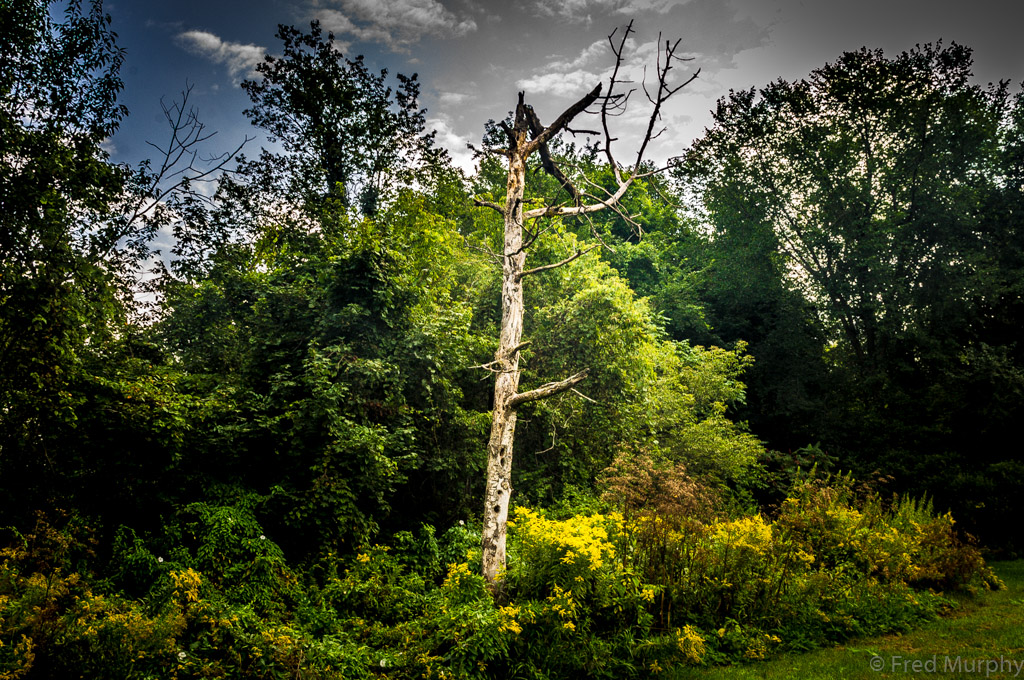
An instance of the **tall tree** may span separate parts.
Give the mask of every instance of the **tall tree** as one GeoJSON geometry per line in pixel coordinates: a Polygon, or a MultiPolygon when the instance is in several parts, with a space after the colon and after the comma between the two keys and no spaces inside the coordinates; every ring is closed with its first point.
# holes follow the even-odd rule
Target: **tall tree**
{"type": "Polygon", "coordinates": [[[955,44],[948,48],[926,46],[887,60],[880,51],[850,52],[799,82],[776,81],[760,91],[735,92],[719,102],[714,126],[687,154],[688,176],[700,185],[710,219],[723,230],[733,223],[759,224],[769,231],[792,274],[790,282],[816,303],[832,339],[840,341],[859,371],[869,373],[898,348],[894,341],[931,322],[936,314],[950,313],[968,303],[974,291],[983,228],[977,206],[991,186],[996,148],[996,134],[1004,111],[1005,87],[985,90],[970,84],[970,51],[955,44]]]}
{"type": "Polygon", "coordinates": [[[627,41],[633,31],[631,22],[616,43],[614,32],[609,40],[616,62],[605,94],[600,83],[545,127],[520,92],[512,123],[501,122],[506,147],[491,151],[507,158],[507,182],[503,206],[480,198],[476,204],[499,212],[503,218],[502,283],[502,311],[499,344],[494,360],[484,366],[496,374],[491,429],[487,449],[487,473],[483,527],[483,575],[492,588],[498,588],[498,577],[505,565],[507,520],[512,487],[511,475],[517,408],[528,402],[543,399],[571,390],[587,376],[586,369],[564,379],[520,393],[520,352],[527,343],[522,342],[524,307],[523,278],[569,264],[598,245],[592,245],[557,262],[525,269],[527,251],[542,230],[537,219],[587,214],[614,208],[635,181],[658,171],[644,166],[644,157],[660,117],[662,107],[669,98],[696,77],[696,73],[678,85],[669,84],[669,73],[682,58],[677,55],[679,41],[660,44],[656,84],[647,94],[653,108],[633,165],[623,169],[613,156],[609,118],[624,111],[629,94],[618,91],[624,82],[621,73],[627,41]],[[580,189],[553,160],[548,145],[559,134],[568,129],[573,120],[597,102],[604,140],[603,151],[616,183],[614,190],[598,193],[580,189]],[[538,153],[545,171],[560,183],[566,203],[554,203],[527,210],[524,205],[528,159],[538,153]],[[525,228],[525,220],[534,220],[533,234],[525,228]]]}
{"type": "Polygon", "coordinates": [[[260,78],[242,83],[254,105],[245,114],[285,149],[286,154],[265,154],[264,165],[270,168],[287,168],[290,192],[314,203],[331,196],[347,207],[359,207],[365,215],[373,215],[388,185],[396,179],[405,179],[431,147],[432,136],[425,133],[424,111],[418,105],[419,85],[416,76],[397,75],[398,87],[394,91],[386,84],[387,71],[371,73],[361,56],[347,60],[335,44],[333,34],[324,35],[318,22],[312,22],[308,33],[281,24],[276,36],[284,43],[281,57],[269,56],[255,68],[260,78]]]}
{"type": "Polygon", "coordinates": [[[83,505],[116,485],[131,486],[109,472],[131,458],[124,425],[141,415],[125,395],[148,393],[158,379],[122,369],[142,347],[134,343],[137,279],[150,253],[150,240],[168,215],[160,205],[173,196],[194,195],[190,183],[208,176],[231,157],[226,153],[207,167],[193,155],[205,133],[185,101],[165,109],[172,127],[171,140],[157,166],[144,163],[134,169],[111,163],[102,143],[115,133],[126,111],[117,99],[122,85],[119,72],[124,57],[100,1],[59,3],[33,0],[0,3],[0,191],[0,475],[5,479],[3,500],[25,513],[50,496],[74,496],[83,505]]]}
{"type": "Polygon", "coordinates": [[[123,58],[98,1],[83,12],[80,3],[71,3],[60,23],[50,15],[50,3],[40,0],[29,2],[4,2],[0,9],[0,142],[0,410],[0,459],[9,465],[17,449],[36,449],[41,433],[69,418],[73,400],[66,388],[79,363],[79,352],[92,335],[103,333],[113,299],[110,272],[103,267],[102,256],[108,241],[93,226],[122,192],[126,176],[108,162],[100,143],[115,131],[125,111],[116,101],[121,84],[117,73],[123,58]]]}
{"type": "MultiPolygon", "coordinates": [[[[1006,82],[984,88],[971,83],[971,50],[955,45],[926,45],[888,59],[879,51],[852,51],[797,82],[777,81],[759,90],[734,92],[719,102],[713,127],[688,152],[680,173],[701,192],[704,211],[720,245],[743,241],[761,244],[790,289],[801,293],[807,305],[786,303],[791,312],[813,311],[820,326],[824,418],[818,423],[817,434],[827,446],[867,472],[880,466],[902,477],[903,483],[952,503],[956,474],[968,473],[966,461],[983,455],[986,463],[1006,461],[996,431],[1006,436],[1021,413],[1017,400],[991,396],[1019,393],[1022,387],[1020,353],[1000,317],[1020,313],[1014,296],[1020,258],[1019,219],[1012,208],[1022,192],[1012,161],[1020,136],[1006,82]]],[[[802,334],[804,343],[794,349],[813,359],[812,335],[802,334]]],[[[728,249],[718,249],[722,258],[738,259],[728,249]]]]}
{"type": "Polygon", "coordinates": [[[392,500],[433,508],[416,520],[444,521],[458,508],[462,499],[437,497],[472,474],[466,433],[479,434],[476,414],[465,408],[452,366],[468,365],[470,312],[451,270],[473,271],[455,229],[457,216],[470,210],[461,175],[430,144],[416,100],[415,78],[401,78],[397,93],[385,86],[385,74],[372,75],[360,59],[346,61],[316,23],[308,33],[281,26],[284,56],[270,58],[259,67],[264,79],[244,84],[254,101],[247,115],[284,147],[240,163],[237,171],[221,179],[212,209],[182,210],[171,270],[163,281],[167,313],[158,328],[161,340],[184,371],[194,377],[195,396],[222,404],[217,419],[200,424],[204,435],[187,463],[206,487],[222,484],[258,497],[268,525],[297,538],[288,548],[307,554],[366,538],[375,528],[403,521],[392,500]],[[390,194],[366,193],[386,185],[390,194]]]}

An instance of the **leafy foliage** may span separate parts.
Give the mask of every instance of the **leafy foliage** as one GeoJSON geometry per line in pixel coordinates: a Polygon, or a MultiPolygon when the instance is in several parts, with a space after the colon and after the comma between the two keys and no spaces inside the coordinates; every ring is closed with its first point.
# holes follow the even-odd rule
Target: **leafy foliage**
{"type": "Polygon", "coordinates": [[[117,73],[123,58],[98,1],[85,11],[79,3],[70,3],[62,23],[51,17],[48,1],[4,3],[0,24],[4,53],[0,60],[0,306],[0,453],[6,484],[14,470],[27,465],[39,474],[40,439],[46,431],[73,426],[75,397],[70,389],[81,369],[81,356],[87,343],[103,341],[108,335],[108,324],[120,312],[115,276],[105,266],[105,257],[118,238],[104,227],[103,219],[124,188],[125,174],[108,163],[99,144],[116,129],[125,111],[115,100],[122,84],[117,73]]]}
{"type": "Polygon", "coordinates": [[[390,185],[407,182],[415,163],[431,151],[432,135],[425,134],[424,111],[418,107],[419,84],[415,78],[398,74],[399,88],[394,92],[385,83],[386,71],[373,75],[360,57],[345,60],[329,32],[325,40],[319,22],[312,22],[309,34],[282,24],[276,36],[284,43],[282,57],[268,56],[255,69],[260,78],[242,83],[254,106],[245,112],[255,126],[265,129],[273,142],[278,142],[286,149],[284,156],[265,152],[255,167],[271,172],[283,165],[287,170],[283,179],[289,195],[300,196],[316,204],[325,197],[335,197],[343,206],[359,207],[365,215],[374,216],[390,185]]]}
{"type": "MultiPolygon", "coordinates": [[[[1008,302],[1007,313],[1016,314],[1004,291],[1018,278],[1018,267],[1003,258],[1018,250],[1019,218],[1005,208],[1020,200],[1021,187],[1012,171],[1020,130],[1016,125],[1021,98],[1010,98],[1005,83],[984,89],[971,83],[971,50],[955,44],[924,46],[892,58],[870,49],[847,53],[798,82],[777,81],[759,90],[735,92],[719,102],[713,129],[689,151],[679,174],[699,190],[705,217],[714,230],[714,251],[723,261],[712,266],[725,276],[713,281],[713,320],[727,340],[750,339],[759,367],[772,365],[771,373],[754,379],[760,398],[776,395],[763,409],[774,432],[799,418],[809,439],[858,464],[864,476],[881,467],[898,477],[903,487],[935,492],[944,503],[957,504],[948,490],[959,464],[984,449],[986,467],[1006,459],[997,452],[1016,421],[1002,396],[1018,393],[1019,346],[1002,331],[1005,316],[990,312],[1008,302]],[[982,395],[1000,394],[998,406],[982,395]]],[[[800,446],[783,432],[777,443],[800,446]]],[[[956,504],[969,517],[970,507],[956,504]]]]}
{"type": "MultiPolygon", "coordinates": [[[[975,542],[945,509],[962,497],[972,528],[996,527],[1020,508],[1021,463],[1002,446],[1019,416],[1022,378],[1019,336],[1024,98],[970,85],[967,49],[926,47],[890,60],[868,50],[844,56],[800,83],[778,83],[722,101],[713,130],[690,153],[676,185],[655,176],[636,182],[619,212],[557,219],[531,244],[538,262],[558,262],[592,242],[606,246],[564,267],[536,273],[524,319],[533,343],[522,349],[526,387],[590,369],[578,391],[523,406],[509,566],[496,601],[482,577],[478,516],[491,397],[478,369],[493,352],[500,310],[500,273],[489,258],[500,243],[499,220],[468,197],[501,193],[500,168],[486,159],[470,184],[426,135],[415,77],[400,77],[394,91],[359,58],[344,59],[315,23],[308,33],[282,26],[284,53],[261,64],[248,116],[282,145],[220,178],[214,198],[162,186],[160,170],[112,166],[101,146],[126,113],[117,102],[122,54],[99,3],[67,2],[62,21],[49,2],[25,0],[0,7],[0,515],[0,679],[82,675],[99,678],[648,677],[680,666],[756,659],[874,632],[904,630],[951,607],[943,592],[999,587],[975,542]],[[145,317],[132,287],[156,227],[169,222],[177,243],[148,290],[158,296],[145,317]],[[882,484],[937,489],[933,500],[881,495],[882,484]],[[700,219],[680,209],[688,193],[704,201],[700,219]],[[867,483],[824,472],[854,465],[867,483]],[[767,453],[763,439],[797,449],[767,453]]],[[[609,188],[615,177],[594,148],[551,144],[565,167],[609,188]]],[[[542,173],[530,173],[526,202],[548,205],[565,187],[542,173]]]]}

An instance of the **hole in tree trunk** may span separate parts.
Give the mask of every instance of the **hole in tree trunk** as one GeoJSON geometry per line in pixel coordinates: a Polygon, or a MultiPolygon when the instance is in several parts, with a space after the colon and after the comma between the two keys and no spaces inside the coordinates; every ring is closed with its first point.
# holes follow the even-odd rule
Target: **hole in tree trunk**
{"type": "Polygon", "coordinates": [[[495,505],[493,509],[495,513],[501,512],[500,511],[500,507],[499,505],[495,505]]]}

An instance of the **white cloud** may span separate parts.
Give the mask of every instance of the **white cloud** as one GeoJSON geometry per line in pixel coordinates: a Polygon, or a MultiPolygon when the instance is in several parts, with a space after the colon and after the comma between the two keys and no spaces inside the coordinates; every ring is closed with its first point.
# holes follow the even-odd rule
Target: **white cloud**
{"type": "Polygon", "coordinates": [[[674,0],[536,0],[536,6],[541,13],[550,16],[557,16],[570,21],[590,23],[592,19],[592,14],[603,14],[618,13],[632,16],[644,12],[650,12],[665,13],[673,7],[679,5],[686,4],[686,1],[674,0]]]}
{"type": "Polygon", "coordinates": [[[553,71],[568,71],[580,69],[602,59],[607,62],[611,56],[611,52],[609,43],[606,38],[596,41],[581,51],[580,55],[570,61],[558,61],[553,57],[549,63],[548,68],[553,71]]]}
{"type": "Polygon", "coordinates": [[[360,41],[383,43],[395,52],[403,52],[427,35],[444,38],[460,37],[477,30],[477,23],[470,17],[459,17],[435,0],[326,0],[327,7],[320,7],[318,2],[311,10],[325,28],[339,35],[348,35],[360,41]]]}
{"type": "Polygon", "coordinates": [[[599,82],[603,80],[602,75],[583,70],[577,70],[568,72],[546,72],[516,81],[517,87],[527,92],[528,95],[548,94],[565,96],[569,96],[591,90],[599,82]]]}
{"type": "Polygon", "coordinates": [[[232,78],[255,76],[253,68],[264,59],[266,49],[257,45],[236,43],[225,41],[213,33],[197,30],[190,30],[177,35],[177,40],[184,48],[193,53],[206,58],[216,63],[226,65],[232,78]]]}
{"type": "Polygon", "coordinates": [[[680,5],[688,4],[689,0],[631,0],[633,1],[616,3],[619,5],[616,10],[619,14],[632,15],[642,12],[649,11],[660,13],[665,13],[674,7],[680,5]]]}
{"type": "MultiPolygon", "coordinates": [[[[614,57],[605,39],[595,42],[583,49],[575,59],[551,62],[531,76],[517,80],[517,87],[527,91],[531,94],[547,94],[567,96],[577,95],[590,90],[599,82],[607,83],[614,65],[614,57]]],[[[653,83],[656,76],[651,68],[656,62],[658,44],[653,41],[638,45],[630,38],[626,46],[624,58],[617,78],[622,82],[618,89],[638,87],[645,77],[645,65],[647,68],[646,76],[649,84],[653,83]]]]}
{"type": "Polygon", "coordinates": [[[443,91],[439,93],[439,103],[443,106],[461,106],[474,99],[474,95],[456,92],[443,91]]]}
{"type": "Polygon", "coordinates": [[[447,150],[456,166],[462,168],[467,175],[472,175],[475,171],[475,162],[472,154],[467,145],[472,142],[468,136],[458,134],[455,130],[449,117],[443,114],[428,118],[426,122],[427,129],[436,131],[436,141],[438,145],[447,150]]]}

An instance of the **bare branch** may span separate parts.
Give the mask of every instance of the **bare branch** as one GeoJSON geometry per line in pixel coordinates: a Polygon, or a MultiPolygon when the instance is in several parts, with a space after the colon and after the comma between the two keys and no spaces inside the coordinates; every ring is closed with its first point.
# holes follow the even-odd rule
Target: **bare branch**
{"type": "Polygon", "coordinates": [[[547,398],[569,390],[586,378],[589,368],[584,370],[569,377],[561,381],[548,383],[540,387],[530,391],[516,394],[509,398],[506,403],[506,408],[512,409],[524,403],[547,398]]]}
{"type": "Polygon", "coordinates": [[[597,230],[593,220],[589,215],[583,215],[584,219],[586,219],[592,235],[597,239],[601,246],[606,250],[612,253],[616,253],[615,249],[609,246],[597,230]]]}
{"type": "Polygon", "coordinates": [[[493,360],[493,361],[484,363],[479,365],[470,366],[466,369],[483,369],[493,373],[498,373],[509,372],[506,370],[496,369],[492,367],[497,364],[502,364],[503,362],[499,360],[493,360]]]}
{"type": "Polygon", "coordinates": [[[524,211],[524,218],[529,219],[540,217],[579,215],[600,211],[609,208],[620,200],[632,183],[632,177],[622,182],[615,192],[607,200],[597,199],[596,203],[578,206],[553,206],[526,211],[524,211]]]}
{"type": "Polygon", "coordinates": [[[532,341],[528,340],[527,341],[523,341],[511,348],[508,352],[509,356],[511,356],[532,344],[532,341]]]}
{"type": "Polygon", "coordinates": [[[563,266],[588,253],[599,246],[595,245],[581,251],[577,250],[575,254],[556,263],[545,265],[527,270],[524,271],[519,274],[520,279],[528,275],[534,274],[563,266]]]}
{"type": "Polygon", "coordinates": [[[594,89],[563,112],[555,121],[524,146],[523,157],[529,156],[541,145],[546,143],[565,128],[576,116],[592,104],[600,95],[603,84],[599,83],[594,89]]]}
{"type": "Polygon", "coordinates": [[[514,132],[512,128],[504,121],[500,121],[499,125],[505,133],[507,138],[509,141],[509,149],[515,148],[517,144],[514,132]]]}
{"type": "MultiPolygon", "coordinates": [[[[578,202],[580,198],[580,194],[569,179],[554,162],[551,157],[548,145],[545,143],[539,146],[539,152],[544,170],[553,177],[558,180],[562,187],[567,191],[574,201],[578,202]]],[[[532,135],[536,138],[540,136],[544,130],[540,121],[532,107],[526,105],[525,110],[532,135]]]]}
{"type": "MultiPolygon", "coordinates": [[[[652,98],[644,83],[644,88],[648,98],[654,106],[648,121],[647,129],[642,143],[638,151],[634,167],[634,172],[639,171],[648,145],[652,139],[656,139],[664,130],[654,133],[654,128],[661,115],[661,108],[666,101],[683,88],[694,81],[700,75],[700,68],[688,78],[676,86],[670,86],[668,80],[674,61],[688,61],[692,59],[675,56],[681,41],[676,39],[675,43],[665,42],[664,51],[659,47],[657,63],[657,72],[658,86],[656,94],[652,98]]],[[[659,34],[659,46],[661,37],[659,34]]]]}
{"type": "Polygon", "coordinates": [[[476,245],[469,243],[467,239],[463,239],[467,248],[484,254],[496,265],[500,268],[503,262],[501,256],[483,242],[481,245],[476,245]]]}
{"type": "Polygon", "coordinates": [[[615,58],[615,65],[609,80],[608,92],[604,99],[600,110],[601,124],[605,139],[604,152],[609,165],[612,169],[617,183],[622,184],[622,178],[619,167],[612,154],[611,145],[615,138],[611,136],[608,120],[609,116],[621,115],[624,111],[630,93],[622,94],[615,93],[615,87],[620,82],[618,75],[624,61],[625,46],[630,34],[634,32],[632,20],[629,22],[617,46],[614,39],[617,29],[610,34],[608,40],[615,58]]]}
{"type": "MultiPolygon", "coordinates": [[[[529,238],[514,254],[521,252],[530,248],[537,239],[543,234],[552,229],[553,225],[549,222],[547,226],[542,229],[537,230],[531,234],[529,231],[524,228],[529,238]]],[[[534,224],[537,220],[533,220],[534,224]]]]}
{"type": "Polygon", "coordinates": [[[476,206],[481,207],[491,208],[500,214],[500,215],[504,215],[504,209],[499,205],[490,201],[486,201],[478,198],[474,198],[473,201],[476,206]]]}
{"type": "Polygon", "coordinates": [[[570,388],[570,391],[587,401],[596,404],[601,403],[589,397],[580,392],[574,388],[570,388]]]}
{"type": "Polygon", "coordinates": [[[186,107],[194,86],[187,83],[179,101],[168,106],[161,98],[161,109],[170,129],[170,137],[165,148],[147,140],[147,144],[155,149],[162,157],[159,169],[148,177],[149,186],[136,197],[128,206],[116,229],[104,238],[104,244],[100,248],[104,254],[108,254],[135,228],[139,221],[152,216],[166,199],[173,194],[187,194],[211,201],[190,189],[190,184],[198,182],[212,182],[222,172],[229,172],[227,166],[238,154],[244,146],[256,137],[247,137],[233,150],[205,158],[199,157],[199,146],[213,137],[217,132],[204,133],[206,126],[200,121],[196,108],[186,107]]]}
{"type": "Polygon", "coordinates": [[[466,144],[467,148],[472,152],[474,160],[477,159],[493,155],[499,155],[507,158],[510,152],[508,148],[479,148],[472,144],[466,144]]]}
{"type": "Polygon", "coordinates": [[[495,373],[507,373],[518,369],[510,368],[509,361],[520,351],[530,345],[533,341],[523,341],[507,350],[504,356],[496,356],[495,360],[478,365],[467,367],[470,369],[483,369],[495,373]],[[496,364],[500,368],[493,368],[496,364]]]}

